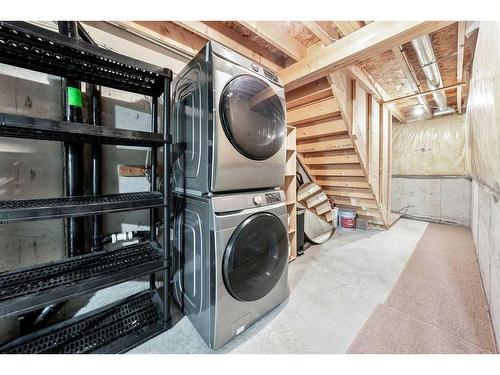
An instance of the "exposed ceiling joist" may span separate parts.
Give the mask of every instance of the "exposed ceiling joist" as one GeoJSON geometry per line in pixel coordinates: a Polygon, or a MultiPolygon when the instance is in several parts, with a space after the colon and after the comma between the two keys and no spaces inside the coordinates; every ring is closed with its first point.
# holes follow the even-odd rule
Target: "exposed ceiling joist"
{"type": "MultiPolygon", "coordinates": [[[[463,77],[464,59],[465,37],[466,21],[458,21],[458,34],[457,57],[457,81],[462,83],[463,77]]],[[[459,114],[462,113],[462,88],[460,85],[457,89],[457,110],[459,114]]]]}
{"type": "MultiPolygon", "coordinates": [[[[246,57],[258,62],[261,64],[274,71],[280,71],[283,67],[270,59],[256,52],[252,49],[246,46],[245,45],[245,40],[236,33],[234,31],[234,37],[230,37],[226,34],[200,21],[173,21],[178,25],[198,35],[210,40],[213,40],[241,54],[246,57]]],[[[232,31],[228,29],[228,33],[232,31]]]]}
{"type": "MultiPolygon", "coordinates": [[[[374,95],[376,100],[380,102],[384,102],[390,99],[389,95],[385,91],[366,71],[361,68],[357,66],[352,66],[347,69],[348,74],[353,78],[357,80],[365,89],[374,95]]],[[[389,104],[389,108],[394,116],[401,122],[404,123],[406,122],[406,118],[402,112],[397,108],[395,104],[389,104]]]]}
{"type": "MultiPolygon", "coordinates": [[[[404,56],[400,46],[392,47],[392,51],[404,75],[407,80],[410,87],[415,94],[421,92],[421,90],[416,77],[412,71],[409,64],[408,60],[404,56]]],[[[425,96],[421,96],[419,100],[422,105],[427,116],[431,117],[432,113],[426,100],[425,96]]]]}
{"type": "Polygon", "coordinates": [[[188,57],[193,57],[200,49],[207,40],[197,35],[192,34],[183,28],[171,23],[167,24],[166,22],[160,21],[111,21],[109,23],[119,27],[141,37],[155,42],[159,42],[167,45],[183,53],[188,57]]]}
{"type": "Polygon", "coordinates": [[[279,74],[288,91],[292,89],[324,76],[330,72],[348,67],[363,59],[390,49],[395,46],[403,44],[421,35],[430,33],[451,24],[451,21],[407,21],[403,22],[389,21],[387,22],[374,22],[362,28],[355,33],[340,39],[336,42],[318,49],[301,60],[282,70],[279,74]]]}
{"type": "MultiPolygon", "coordinates": [[[[194,43],[196,38],[200,49],[207,41],[194,35],[181,28],[182,33],[189,34],[192,38],[192,48],[177,42],[168,38],[163,38],[158,34],[146,28],[142,29],[128,26],[120,22],[96,21],[84,21],[85,28],[92,38],[103,48],[112,48],[115,52],[127,54],[131,57],[138,59],[144,60],[159,66],[168,66],[175,74],[179,73],[194,55],[197,51],[194,43]]],[[[169,31],[173,30],[171,26],[178,27],[169,23],[168,27],[169,31]]],[[[177,36],[179,35],[174,32],[169,36],[177,36]]]]}
{"type": "Polygon", "coordinates": [[[395,57],[395,58],[404,74],[406,79],[408,80],[408,83],[412,90],[416,93],[420,91],[420,89],[414,76],[401,50],[400,46],[392,47],[392,51],[395,57]]]}
{"type": "Polygon", "coordinates": [[[363,27],[363,22],[361,21],[333,21],[333,22],[344,37],[358,30],[363,27]]]}
{"type": "Polygon", "coordinates": [[[461,87],[465,85],[465,82],[459,82],[454,84],[445,86],[439,88],[426,91],[423,92],[396,98],[385,100],[383,104],[389,104],[414,98],[431,94],[435,92],[437,92],[449,90],[461,87]]]}
{"type": "Polygon", "coordinates": [[[266,21],[237,21],[241,24],[266,41],[290,57],[297,61],[303,58],[307,55],[307,48],[286,31],[278,27],[276,22],[266,21]]]}
{"type": "Polygon", "coordinates": [[[314,34],[322,41],[324,45],[328,45],[332,43],[338,39],[334,38],[323,29],[317,22],[313,21],[302,21],[303,24],[314,34]]]}

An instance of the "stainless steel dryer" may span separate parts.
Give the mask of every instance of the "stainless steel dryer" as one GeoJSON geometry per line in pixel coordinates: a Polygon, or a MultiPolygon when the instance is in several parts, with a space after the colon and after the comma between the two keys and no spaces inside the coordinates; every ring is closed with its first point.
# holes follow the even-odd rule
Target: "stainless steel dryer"
{"type": "Polygon", "coordinates": [[[287,227],[287,213],[285,205],[285,194],[281,191],[266,191],[260,192],[233,194],[221,196],[208,197],[176,196],[176,211],[174,237],[174,297],[206,343],[214,349],[218,349],[285,300],[288,295],[287,279],[289,249],[287,227]]]}
{"type": "Polygon", "coordinates": [[[184,157],[178,155],[174,159],[174,190],[179,191],[183,190],[184,184],[188,193],[200,195],[210,193],[263,189],[283,185],[286,156],[286,127],[284,90],[276,75],[254,62],[214,42],[209,42],[180,73],[173,81],[173,142],[186,144],[184,157]]]}

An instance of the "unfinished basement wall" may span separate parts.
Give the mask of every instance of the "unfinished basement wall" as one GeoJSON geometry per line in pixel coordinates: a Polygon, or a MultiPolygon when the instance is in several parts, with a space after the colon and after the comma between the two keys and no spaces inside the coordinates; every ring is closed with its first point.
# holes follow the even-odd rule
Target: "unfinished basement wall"
{"type": "MultiPolygon", "coordinates": [[[[63,196],[63,160],[64,154],[62,143],[56,142],[26,140],[0,137],[0,200],[40,198],[63,196]]],[[[60,259],[64,254],[65,243],[63,220],[52,220],[0,225],[0,272],[12,269],[60,259]]],[[[44,118],[61,119],[61,78],[0,64],[0,111],[44,118]]],[[[103,117],[103,125],[109,127],[131,128],[150,132],[151,116],[151,106],[149,97],[106,88],[102,88],[103,117]]],[[[146,148],[105,145],[103,149],[103,193],[128,192],[149,190],[149,183],[146,177],[127,178],[118,176],[118,167],[120,163],[144,165],[149,155],[146,148]]],[[[182,56],[175,57],[148,47],[146,40],[142,46],[119,37],[88,26],[87,30],[100,45],[159,66],[169,67],[177,74],[188,60],[182,56]]],[[[107,233],[125,230],[149,229],[149,210],[113,214],[104,216],[103,232],[107,233]]],[[[2,320],[0,324],[0,343],[17,331],[17,325],[13,320],[2,320]]],[[[50,29],[57,30],[54,23],[43,23],[50,29]]]]}
{"type": "Polygon", "coordinates": [[[497,47],[500,43],[500,22],[481,22],[480,25],[470,85],[470,92],[468,101],[466,125],[470,152],[470,169],[473,180],[472,189],[472,195],[471,226],[473,235],[483,283],[498,347],[500,343],[500,146],[500,51],[497,47]]]}
{"type": "Polygon", "coordinates": [[[392,185],[392,211],[400,213],[404,216],[428,221],[470,226],[470,208],[471,186],[467,171],[466,150],[465,115],[454,115],[405,124],[394,124],[392,136],[393,142],[392,166],[393,170],[392,185]]]}

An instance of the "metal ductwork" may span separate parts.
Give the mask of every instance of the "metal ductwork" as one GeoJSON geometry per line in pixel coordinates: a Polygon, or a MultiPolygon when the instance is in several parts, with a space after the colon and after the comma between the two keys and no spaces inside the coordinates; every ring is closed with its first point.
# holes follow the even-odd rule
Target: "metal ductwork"
{"type": "MultiPolygon", "coordinates": [[[[443,84],[439,68],[430,37],[428,34],[415,39],[411,42],[417,56],[420,65],[427,79],[428,85],[430,90],[438,89],[443,86],[443,84]]],[[[448,107],[446,95],[441,91],[437,91],[432,94],[437,105],[438,109],[432,114],[436,116],[455,112],[452,107],[448,107]]]]}

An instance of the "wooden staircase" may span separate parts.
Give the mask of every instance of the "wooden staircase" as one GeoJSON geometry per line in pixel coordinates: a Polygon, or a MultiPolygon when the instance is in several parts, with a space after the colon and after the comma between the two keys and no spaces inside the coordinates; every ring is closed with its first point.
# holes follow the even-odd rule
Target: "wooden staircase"
{"type": "MultiPolygon", "coordinates": [[[[356,106],[352,93],[353,81],[348,79],[342,72],[337,75],[323,78],[287,92],[286,96],[288,125],[296,127],[297,151],[297,158],[313,183],[320,185],[327,195],[333,198],[339,208],[355,209],[359,217],[368,219],[370,223],[385,226],[389,225],[388,197],[389,187],[383,187],[381,183],[382,162],[377,164],[375,173],[370,173],[368,164],[373,158],[370,153],[371,141],[361,140],[353,126],[356,121],[356,106]]],[[[382,155],[377,151],[377,158],[382,155]]],[[[377,144],[381,144],[381,138],[377,144]]]]}

